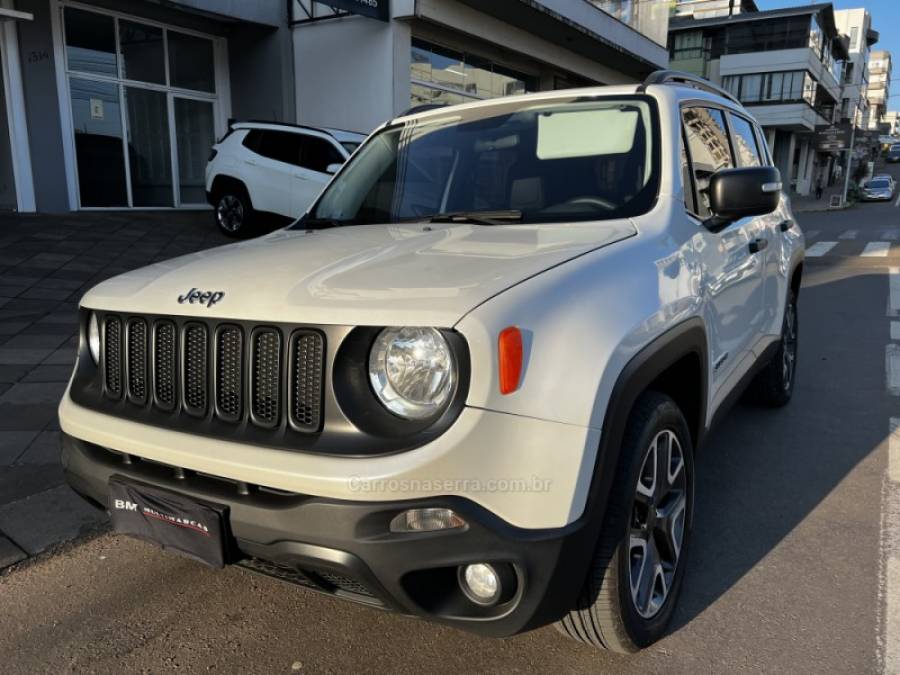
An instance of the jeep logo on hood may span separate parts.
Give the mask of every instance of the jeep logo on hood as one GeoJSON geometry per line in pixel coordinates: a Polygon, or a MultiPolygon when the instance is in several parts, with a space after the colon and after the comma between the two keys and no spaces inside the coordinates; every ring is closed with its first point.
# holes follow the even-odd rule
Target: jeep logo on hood
{"type": "Polygon", "coordinates": [[[177,298],[179,304],[187,303],[192,304],[198,303],[205,304],[208,309],[218,302],[224,297],[225,293],[221,291],[201,291],[193,287],[191,290],[177,298]]]}

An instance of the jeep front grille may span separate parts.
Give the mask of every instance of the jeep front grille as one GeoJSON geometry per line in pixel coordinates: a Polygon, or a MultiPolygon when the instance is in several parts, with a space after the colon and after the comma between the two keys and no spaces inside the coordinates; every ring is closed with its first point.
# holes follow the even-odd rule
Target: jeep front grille
{"type": "Polygon", "coordinates": [[[103,316],[104,344],[101,377],[106,395],[115,399],[123,399],[138,416],[146,412],[150,421],[158,418],[160,411],[172,415],[186,414],[197,419],[235,425],[246,423],[262,429],[276,429],[288,426],[305,433],[315,433],[321,429],[325,363],[324,337],[318,331],[302,328],[294,330],[265,326],[247,326],[234,323],[190,320],[181,323],[173,319],[110,315],[103,316]]]}

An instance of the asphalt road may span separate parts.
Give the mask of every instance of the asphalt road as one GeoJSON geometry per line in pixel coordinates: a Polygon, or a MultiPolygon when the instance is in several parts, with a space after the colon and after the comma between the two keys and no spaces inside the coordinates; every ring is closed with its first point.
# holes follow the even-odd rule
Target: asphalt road
{"type": "Polygon", "coordinates": [[[15,570],[0,579],[0,669],[3,673],[62,672],[132,673],[165,671],[266,673],[389,672],[470,672],[715,673],[730,672],[859,673],[892,672],[893,602],[882,539],[883,501],[892,499],[888,470],[890,417],[900,417],[898,398],[890,394],[885,365],[891,336],[889,269],[900,265],[900,209],[891,204],[868,204],[843,212],[801,214],[797,219],[815,242],[836,242],[824,255],[808,260],[801,296],[799,378],[793,402],[776,412],[739,404],[712,435],[697,464],[698,488],[694,539],[684,591],[670,636],[638,656],[620,657],[570,642],[550,628],[505,640],[491,640],[327,598],[237,569],[214,572],[132,540],[103,535],[15,570]],[[887,257],[862,256],[868,242],[895,241],[887,257]]]}

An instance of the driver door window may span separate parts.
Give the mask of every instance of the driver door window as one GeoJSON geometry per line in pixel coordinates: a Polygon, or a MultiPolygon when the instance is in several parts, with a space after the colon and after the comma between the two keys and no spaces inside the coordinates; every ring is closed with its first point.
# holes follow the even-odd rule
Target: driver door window
{"type": "Polygon", "coordinates": [[[696,213],[699,218],[704,219],[710,216],[708,193],[709,181],[712,175],[720,170],[734,167],[733,156],[723,112],[719,109],[700,107],[689,107],[682,110],[684,129],[695,189],[696,213]]]}

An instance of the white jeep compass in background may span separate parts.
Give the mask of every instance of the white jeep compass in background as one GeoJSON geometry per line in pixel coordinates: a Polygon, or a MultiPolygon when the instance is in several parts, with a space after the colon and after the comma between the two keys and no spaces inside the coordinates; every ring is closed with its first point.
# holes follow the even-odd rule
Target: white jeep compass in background
{"type": "Polygon", "coordinates": [[[540,93],[443,108],[390,120],[366,141],[299,222],[272,235],[156,264],[103,282],[81,300],[81,351],[60,411],[65,475],[75,491],[110,513],[115,528],[217,567],[235,563],[307,588],[492,636],[505,636],[553,623],[574,640],[630,652],[661,638],[673,613],[685,571],[694,506],[695,456],[712,424],[747,386],[762,405],[783,406],[793,393],[797,352],[797,304],[804,247],[758,124],[732,96],[690,76],[660,71],[642,84],[540,93]]]}
{"type": "Polygon", "coordinates": [[[257,233],[253,228],[259,215],[270,214],[295,219],[306,211],[335,172],[366,137],[361,134],[342,130],[277,123],[248,121],[232,123],[227,134],[212,148],[206,170],[207,201],[214,207],[217,225],[224,234],[235,237],[245,237],[257,233]]]}

